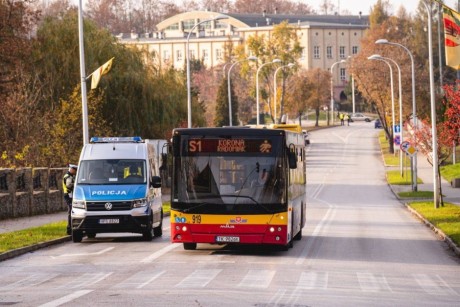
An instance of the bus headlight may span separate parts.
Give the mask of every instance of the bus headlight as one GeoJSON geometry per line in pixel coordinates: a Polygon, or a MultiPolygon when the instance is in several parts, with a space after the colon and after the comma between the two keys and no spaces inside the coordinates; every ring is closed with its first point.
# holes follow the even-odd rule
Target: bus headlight
{"type": "Polygon", "coordinates": [[[147,202],[145,198],[141,199],[138,199],[133,201],[132,206],[133,208],[137,208],[144,207],[147,205],[147,202]]]}
{"type": "Polygon", "coordinates": [[[269,231],[270,229],[270,232],[274,233],[273,232],[275,231],[274,227],[270,227],[269,231]]]}
{"type": "Polygon", "coordinates": [[[82,209],[86,209],[86,202],[83,200],[75,200],[75,198],[72,202],[72,207],[82,209]]]}

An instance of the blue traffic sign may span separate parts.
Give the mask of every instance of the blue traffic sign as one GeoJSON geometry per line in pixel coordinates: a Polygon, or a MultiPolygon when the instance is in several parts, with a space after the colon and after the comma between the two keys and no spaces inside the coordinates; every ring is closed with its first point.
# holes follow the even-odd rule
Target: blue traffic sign
{"type": "Polygon", "coordinates": [[[400,125],[394,125],[393,128],[394,133],[400,133],[401,132],[400,125]]]}

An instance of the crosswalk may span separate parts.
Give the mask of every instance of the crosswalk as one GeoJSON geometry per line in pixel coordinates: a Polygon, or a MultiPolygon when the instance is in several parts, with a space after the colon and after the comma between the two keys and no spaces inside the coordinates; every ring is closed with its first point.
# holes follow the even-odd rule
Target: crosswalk
{"type": "Polygon", "coordinates": [[[313,271],[299,271],[291,270],[287,271],[259,269],[236,270],[229,267],[225,268],[199,269],[187,271],[168,270],[163,268],[149,269],[131,274],[116,272],[85,272],[69,275],[54,273],[29,273],[4,275],[0,284],[0,296],[4,293],[22,291],[33,287],[35,291],[41,287],[46,288],[79,290],[84,289],[96,289],[100,287],[115,289],[143,289],[154,288],[160,285],[167,288],[182,289],[202,289],[206,288],[215,289],[256,290],[266,289],[270,291],[277,289],[289,289],[297,291],[313,291],[317,290],[326,291],[353,291],[365,293],[422,293],[435,296],[460,296],[460,279],[452,275],[441,276],[437,274],[389,274],[366,272],[313,271]]]}

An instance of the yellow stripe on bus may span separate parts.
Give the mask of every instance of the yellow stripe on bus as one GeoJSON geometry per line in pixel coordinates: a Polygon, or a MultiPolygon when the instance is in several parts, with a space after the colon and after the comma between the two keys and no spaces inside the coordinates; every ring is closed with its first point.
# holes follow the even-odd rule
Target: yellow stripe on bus
{"type": "Polygon", "coordinates": [[[249,215],[233,215],[201,214],[187,214],[179,212],[180,211],[171,210],[171,223],[178,223],[201,224],[230,224],[265,225],[287,225],[288,219],[288,213],[286,212],[271,214],[249,215]]]}

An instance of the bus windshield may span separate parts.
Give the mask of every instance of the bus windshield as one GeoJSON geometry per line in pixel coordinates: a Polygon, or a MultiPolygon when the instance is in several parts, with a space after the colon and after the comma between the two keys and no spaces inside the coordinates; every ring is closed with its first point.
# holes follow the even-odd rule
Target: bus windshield
{"type": "Polygon", "coordinates": [[[78,172],[77,183],[82,184],[108,185],[119,184],[142,184],[146,183],[146,166],[144,160],[126,159],[112,159],[108,160],[81,160],[78,172]]]}
{"type": "Polygon", "coordinates": [[[187,203],[189,208],[195,212],[192,208],[206,207],[206,210],[219,212],[231,210],[242,211],[253,210],[258,204],[270,212],[272,205],[283,203],[285,196],[285,181],[282,174],[283,160],[274,156],[234,155],[202,155],[198,156],[186,156],[181,158],[176,168],[176,189],[174,193],[173,202],[187,203]],[[209,208],[211,203],[213,208],[209,208]]]}

